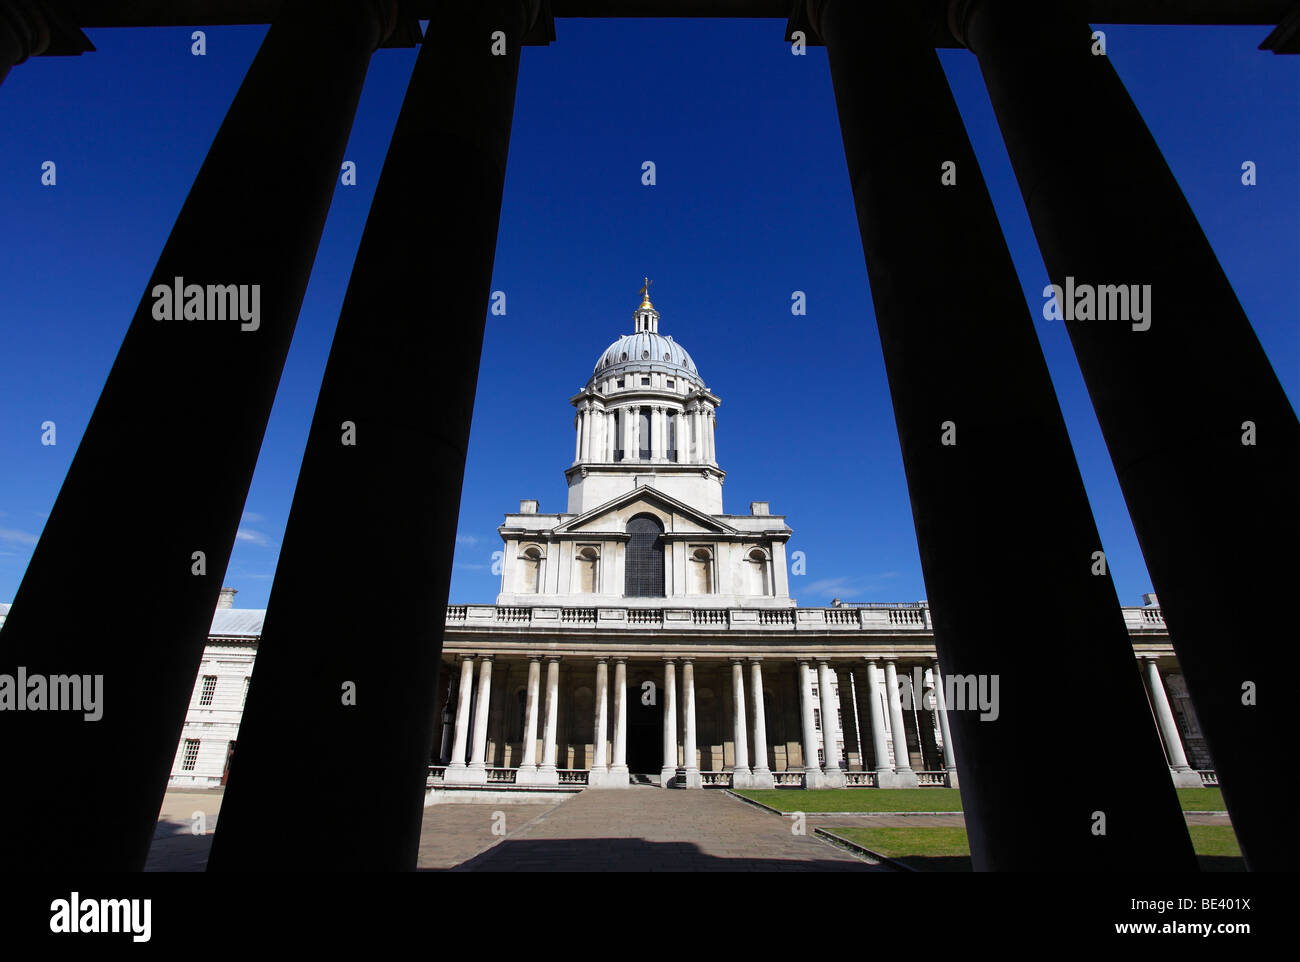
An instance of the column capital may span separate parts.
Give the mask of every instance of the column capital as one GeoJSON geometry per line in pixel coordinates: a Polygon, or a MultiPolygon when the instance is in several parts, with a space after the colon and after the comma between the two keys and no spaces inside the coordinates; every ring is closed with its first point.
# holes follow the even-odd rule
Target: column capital
{"type": "Polygon", "coordinates": [[[616,665],[621,664],[625,665],[628,660],[627,656],[610,656],[616,665]]]}

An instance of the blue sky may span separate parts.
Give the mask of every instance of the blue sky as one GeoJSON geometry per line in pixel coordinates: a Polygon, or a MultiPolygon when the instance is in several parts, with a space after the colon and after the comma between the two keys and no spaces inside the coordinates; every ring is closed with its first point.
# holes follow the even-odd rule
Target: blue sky
{"type": "MultiPolygon", "coordinates": [[[[767,500],[794,528],[789,548],[807,554],[807,575],[791,578],[791,593],[807,606],[845,600],[910,601],[926,597],[824,51],[792,57],[777,21],[561,21],[555,45],[524,50],[493,285],[507,294],[507,315],[489,317],[461,509],[451,602],[493,602],[499,586],[489,567],[503,516],[527,496],[552,513],[565,507],[564,469],[573,457],[571,396],[584,384],[604,347],[630,329],[641,276],[651,275],[662,327],[691,352],[710,388],[722,398],[717,441],[727,511],[745,513],[751,500],[767,500]],[[807,317],[789,313],[794,290],[807,292],[807,317]],[[657,185],[641,185],[641,163],[657,165],[657,185]]],[[[189,29],[87,31],[99,51],[76,58],[44,58],[15,67],[0,90],[0,601],[11,601],[166,235],[266,28],[210,28],[205,58],[190,55],[189,29]],[[57,186],[40,186],[41,163],[57,162],[57,186]],[[57,445],[41,445],[41,423],[57,423],[57,445]]],[[[1300,59],[1256,51],[1268,28],[1107,27],[1109,53],[1179,180],[1293,403],[1300,392],[1300,59]],[[1257,163],[1258,186],[1240,184],[1245,159],[1257,163]]],[[[346,156],[358,164],[359,185],[337,189],[225,581],[240,590],[239,607],[262,607],[266,602],[323,368],[357,243],[416,51],[382,49],[373,60],[346,156]]],[[[1039,315],[1046,275],[973,57],[963,50],[940,53],[994,198],[1049,364],[1122,603],[1135,605],[1151,584],[1064,329],[1039,315]]],[[[150,587],[113,567],[114,545],[91,548],[128,603],[148,604],[150,587]]],[[[1104,118],[1043,118],[1043,137],[1105,137],[1104,118]]],[[[1010,569],[1003,588],[1006,602],[1026,602],[1010,569]]],[[[247,177],[291,177],[294,172],[263,169],[251,158],[247,177]]],[[[143,516],[132,520],[141,531],[170,519],[143,516]]],[[[429,358],[430,378],[457,358],[429,358]]],[[[214,389],[238,391],[238,373],[214,389]]]]}

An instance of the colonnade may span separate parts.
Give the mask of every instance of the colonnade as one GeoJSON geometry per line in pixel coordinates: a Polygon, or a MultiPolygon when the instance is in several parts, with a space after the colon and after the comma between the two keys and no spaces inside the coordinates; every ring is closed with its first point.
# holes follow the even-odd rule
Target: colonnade
{"type": "Polygon", "coordinates": [[[581,405],[575,419],[575,463],[632,461],[641,460],[642,440],[642,414],[649,409],[649,436],[647,448],[651,462],[716,464],[716,412],[706,404],[691,404],[680,410],[665,404],[630,404],[608,409],[598,403],[588,402],[581,405]]]}

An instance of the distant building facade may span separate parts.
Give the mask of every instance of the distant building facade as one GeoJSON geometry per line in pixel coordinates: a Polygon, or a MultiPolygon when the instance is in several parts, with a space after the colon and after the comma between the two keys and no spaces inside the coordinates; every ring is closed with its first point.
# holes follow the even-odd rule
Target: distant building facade
{"type": "MultiPolygon", "coordinates": [[[[546,514],[529,498],[501,524],[500,591],[494,604],[448,606],[430,782],[435,790],[474,786],[622,787],[641,780],[669,787],[898,787],[959,784],[947,723],[945,700],[926,602],[799,607],[791,596],[786,548],[792,529],[763,502],[753,502],[747,515],[726,514],[715,439],[719,398],[709,390],[687,350],[658,330],[659,314],[648,298],[648,283],[631,332],[603,351],[585,388],[573,398],[575,442],[565,511],[546,514]]],[[[228,593],[217,611],[173,769],[172,786],[216,786],[224,781],[264,613],[231,608],[228,593]]],[[[1146,606],[1123,609],[1176,785],[1216,783],[1159,608],[1150,594],[1146,606]]],[[[1008,605],[990,604],[990,618],[1019,617],[1008,605]]]]}

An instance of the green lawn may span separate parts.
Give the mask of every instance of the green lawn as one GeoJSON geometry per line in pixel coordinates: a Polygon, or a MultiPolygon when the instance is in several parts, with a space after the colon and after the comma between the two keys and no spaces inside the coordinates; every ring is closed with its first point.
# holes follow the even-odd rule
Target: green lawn
{"type": "Polygon", "coordinates": [[[876,852],[894,859],[910,867],[924,871],[971,871],[971,863],[965,828],[955,827],[834,827],[827,830],[876,852]]]}
{"type": "MultiPolygon", "coordinates": [[[[918,870],[927,871],[967,871],[971,869],[966,829],[955,827],[854,827],[826,828],[831,832],[918,870]]],[[[1231,826],[1188,826],[1189,831],[1201,870],[1211,872],[1246,870],[1231,826]]]]}
{"type": "Polygon", "coordinates": [[[1189,789],[1176,789],[1181,804],[1181,808],[1185,811],[1227,811],[1219,788],[1191,788],[1189,789]]]}
{"type": "Polygon", "coordinates": [[[833,789],[816,791],[748,789],[735,790],[737,794],[785,812],[958,812],[962,810],[960,794],[958,789],[926,788],[922,789],[833,789]]]}
{"type": "Polygon", "coordinates": [[[1216,826],[1187,826],[1191,837],[1201,871],[1206,872],[1228,871],[1233,872],[1245,872],[1245,867],[1235,835],[1230,825],[1216,826]]]}
{"type": "MultiPolygon", "coordinates": [[[[735,793],[785,812],[923,812],[936,811],[953,812],[962,811],[960,791],[956,789],[930,788],[918,789],[854,789],[808,791],[787,789],[766,790],[756,789],[739,789],[735,793]]],[[[1215,788],[1177,789],[1182,809],[1186,811],[1222,811],[1226,809],[1219,789],[1215,788]]]]}

